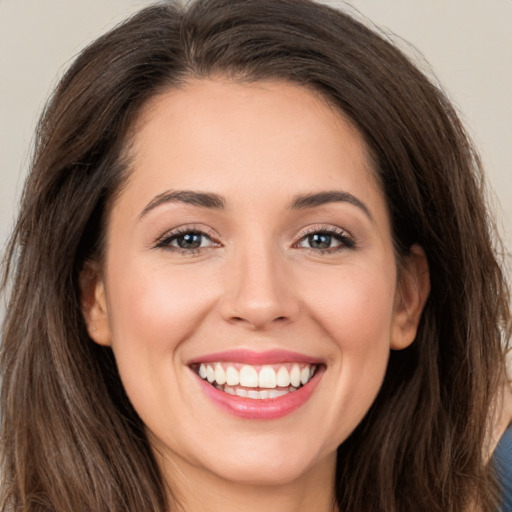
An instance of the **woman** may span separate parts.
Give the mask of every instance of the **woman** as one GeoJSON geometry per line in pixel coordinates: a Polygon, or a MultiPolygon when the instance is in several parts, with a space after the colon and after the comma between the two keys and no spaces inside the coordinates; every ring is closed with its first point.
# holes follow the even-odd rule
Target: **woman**
{"type": "Polygon", "coordinates": [[[510,326],[508,289],[495,255],[491,222],[484,204],[479,160],[447,99],[397,49],[347,15],[305,0],[205,0],[181,8],[171,3],[148,8],[96,41],[80,55],[58,87],[40,123],[37,148],[7,260],[6,274],[14,279],[3,334],[2,370],[3,510],[108,511],[204,510],[433,511],[494,510],[500,491],[489,456],[507,425],[504,352],[510,326]]]}

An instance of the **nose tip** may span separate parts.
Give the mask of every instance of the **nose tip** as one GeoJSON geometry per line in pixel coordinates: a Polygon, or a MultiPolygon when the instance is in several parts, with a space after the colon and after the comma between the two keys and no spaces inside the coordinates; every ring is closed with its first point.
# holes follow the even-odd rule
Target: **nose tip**
{"type": "Polygon", "coordinates": [[[260,260],[249,265],[249,262],[233,270],[229,280],[229,284],[226,288],[221,308],[221,314],[226,321],[255,330],[264,330],[274,325],[283,325],[296,319],[299,312],[299,304],[290,279],[285,274],[284,270],[278,268],[276,262],[266,260],[264,264],[260,260]]]}

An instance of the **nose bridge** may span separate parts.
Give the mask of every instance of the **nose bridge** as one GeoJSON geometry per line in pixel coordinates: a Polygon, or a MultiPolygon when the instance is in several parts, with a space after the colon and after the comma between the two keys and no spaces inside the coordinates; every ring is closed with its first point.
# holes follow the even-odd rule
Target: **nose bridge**
{"type": "Polygon", "coordinates": [[[272,242],[268,240],[264,241],[260,240],[255,244],[253,239],[251,243],[241,244],[234,249],[232,258],[229,264],[225,293],[222,309],[225,320],[241,322],[257,329],[265,328],[274,322],[281,322],[293,320],[298,312],[298,304],[293,292],[292,284],[286,277],[286,256],[280,252],[272,242]]]}

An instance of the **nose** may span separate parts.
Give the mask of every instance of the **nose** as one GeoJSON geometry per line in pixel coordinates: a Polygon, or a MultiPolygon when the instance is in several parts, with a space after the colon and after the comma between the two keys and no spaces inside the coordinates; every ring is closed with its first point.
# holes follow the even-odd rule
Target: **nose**
{"type": "Polygon", "coordinates": [[[299,301],[294,289],[294,280],[285,256],[280,255],[274,250],[269,248],[256,251],[239,251],[230,262],[225,281],[225,292],[222,300],[221,309],[222,317],[228,322],[242,325],[253,330],[266,330],[277,324],[282,325],[297,320],[300,310],[299,301]]]}

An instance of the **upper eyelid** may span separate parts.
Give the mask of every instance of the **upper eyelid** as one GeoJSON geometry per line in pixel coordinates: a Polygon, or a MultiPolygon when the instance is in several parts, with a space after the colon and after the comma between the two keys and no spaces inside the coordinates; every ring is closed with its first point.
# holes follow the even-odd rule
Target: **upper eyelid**
{"type": "Polygon", "coordinates": [[[298,239],[304,238],[304,237],[314,233],[319,233],[323,232],[335,234],[339,234],[339,235],[343,234],[350,238],[355,239],[355,237],[347,229],[332,225],[325,225],[319,224],[321,225],[311,225],[304,229],[300,231],[298,235],[297,234],[298,239]]]}
{"type": "Polygon", "coordinates": [[[166,231],[163,235],[159,237],[160,239],[173,237],[188,233],[198,233],[206,236],[212,239],[217,239],[219,238],[211,228],[200,226],[196,224],[191,224],[189,225],[184,225],[173,228],[166,231]]]}

